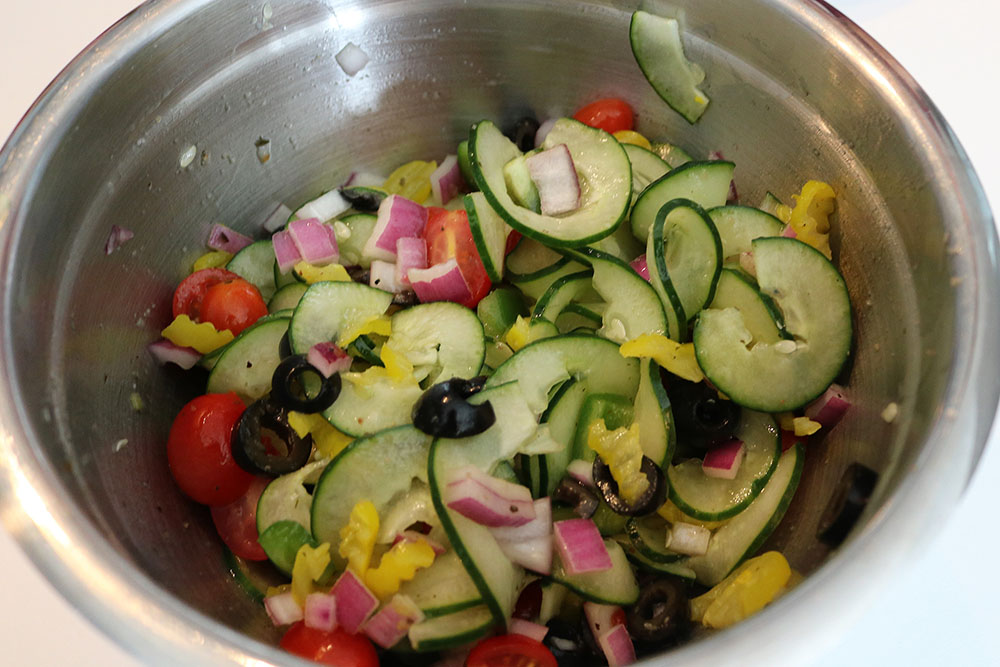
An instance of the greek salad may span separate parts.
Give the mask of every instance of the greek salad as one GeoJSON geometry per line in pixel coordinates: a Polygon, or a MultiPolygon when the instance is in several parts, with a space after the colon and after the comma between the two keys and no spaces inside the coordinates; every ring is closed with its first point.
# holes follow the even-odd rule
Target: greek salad
{"type": "MultiPolygon", "coordinates": [[[[627,664],[703,632],[731,626],[772,602],[800,578],[779,551],[761,551],[797,490],[809,435],[833,427],[849,405],[837,380],[852,345],[851,301],[828,244],[835,194],[828,184],[810,179],[784,204],[771,193],[756,207],[739,200],[732,163],[716,153],[699,160],[674,144],[638,132],[627,100],[602,98],[558,119],[481,120],[442,162],[415,160],[384,176],[361,173],[294,210],[279,208],[256,240],[220,224],[213,226],[208,248],[172,296],[173,320],[150,349],[159,360],[207,372],[206,391],[183,407],[170,430],[166,449],[171,473],[185,495],[209,507],[236,578],[282,629],[281,647],[317,662],[361,667],[398,663],[490,665],[627,664]],[[248,572],[249,562],[265,563],[282,582],[263,587],[248,572]]],[[[708,106],[697,67],[685,60],[676,21],[636,11],[631,26],[632,49],[651,86],[691,123],[708,106]]]]}

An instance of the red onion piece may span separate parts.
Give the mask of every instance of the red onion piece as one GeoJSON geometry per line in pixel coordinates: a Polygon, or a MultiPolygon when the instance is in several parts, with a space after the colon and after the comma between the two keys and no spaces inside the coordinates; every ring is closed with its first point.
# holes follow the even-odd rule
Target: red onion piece
{"type": "Polygon", "coordinates": [[[526,636],[539,642],[542,642],[547,633],[549,628],[543,625],[519,618],[513,618],[510,623],[508,628],[509,634],[517,634],[526,636]]]}
{"type": "Polygon", "coordinates": [[[605,634],[617,626],[624,625],[626,617],[624,611],[620,606],[605,604],[601,604],[589,601],[585,601],[583,605],[584,614],[591,632],[595,640],[602,635],[605,634]]]}
{"type": "Polygon", "coordinates": [[[368,187],[382,187],[386,179],[381,175],[365,171],[353,171],[341,187],[361,186],[368,187]]]}
{"type": "Polygon", "coordinates": [[[301,255],[289,231],[283,230],[272,235],[272,244],[279,271],[284,274],[291,270],[293,266],[302,260],[301,255]]]}
{"type": "Polygon", "coordinates": [[[357,632],[377,608],[379,604],[379,600],[352,571],[347,570],[338,579],[331,591],[336,599],[336,616],[337,624],[349,633],[353,634],[357,632]]]}
{"type": "Polygon", "coordinates": [[[134,234],[131,230],[113,224],[106,242],[104,252],[108,256],[126,242],[134,238],[134,234]]]}
{"type": "Polygon", "coordinates": [[[397,240],[396,247],[396,267],[395,280],[396,284],[405,287],[410,287],[408,272],[412,269],[427,269],[427,247],[425,239],[405,237],[397,240]]]}
{"type": "Polygon", "coordinates": [[[186,370],[192,368],[200,359],[202,355],[195,349],[188,347],[179,346],[166,339],[161,339],[147,345],[148,349],[159,365],[164,365],[168,363],[173,363],[186,370]]]}
{"type": "Polygon", "coordinates": [[[550,131],[555,124],[558,118],[549,118],[540,124],[535,136],[535,148],[541,146],[550,131]]]}
{"type": "Polygon", "coordinates": [[[463,190],[465,183],[459,167],[456,155],[450,154],[443,160],[441,164],[430,176],[432,191],[435,200],[444,206],[463,190]]]}
{"type": "Polygon", "coordinates": [[[387,292],[396,293],[404,291],[403,287],[397,283],[396,279],[397,271],[395,263],[378,260],[372,260],[370,265],[369,274],[369,285],[387,292]]]}
{"type": "Polygon", "coordinates": [[[427,543],[432,549],[436,555],[440,555],[448,551],[441,543],[421,533],[414,530],[406,530],[397,534],[392,543],[394,545],[400,542],[415,542],[422,541],[427,543]]]}
{"type": "Polygon", "coordinates": [[[692,556],[704,555],[707,551],[712,532],[703,526],[681,522],[677,522],[672,525],[666,547],[675,552],[692,556]]]}
{"type": "Polygon", "coordinates": [[[262,228],[270,233],[277,231],[284,227],[286,223],[293,213],[291,209],[282,203],[279,203],[263,222],[262,228]]]}
{"type": "Polygon", "coordinates": [[[547,215],[556,215],[569,212],[578,208],[581,194],[579,180],[571,154],[564,143],[540,152],[530,155],[525,160],[529,174],[539,193],[541,213],[547,215]]]}
{"type": "Polygon", "coordinates": [[[313,265],[320,266],[337,262],[339,258],[339,252],[335,237],[330,226],[322,223],[316,218],[297,220],[288,223],[287,231],[296,246],[303,261],[313,265]]]}
{"type": "Polygon", "coordinates": [[[604,653],[610,667],[621,667],[636,662],[636,656],[632,639],[624,625],[617,625],[609,631],[597,637],[598,643],[604,653]]]}
{"type": "Polygon", "coordinates": [[[266,597],[264,601],[265,608],[268,614],[275,626],[283,626],[292,624],[304,618],[302,609],[295,600],[293,594],[289,591],[272,596],[266,597]]]}
{"type": "Polygon", "coordinates": [[[596,488],[596,484],[593,475],[593,463],[582,459],[575,459],[567,465],[566,472],[572,478],[591,488],[596,488]]]}
{"type": "Polygon", "coordinates": [[[351,208],[351,204],[338,190],[334,189],[327,192],[302,206],[294,214],[295,219],[305,219],[316,218],[323,223],[330,220],[351,208]]]}
{"type": "Polygon", "coordinates": [[[207,244],[209,248],[235,254],[253,242],[251,238],[240,233],[220,223],[215,223],[211,228],[207,244]]]}
{"type": "Polygon", "coordinates": [[[526,487],[493,477],[472,466],[467,466],[459,470],[457,477],[446,486],[446,506],[479,524],[492,527],[503,526],[521,526],[530,522],[536,516],[530,490],[526,487]]]}
{"type": "Polygon", "coordinates": [[[733,480],[736,475],[744,457],[745,453],[744,443],[740,439],[732,438],[715,447],[706,453],[702,465],[702,469],[705,475],[715,478],[733,480]]]}
{"type": "Polygon", "coordinates": [[[365,257],[387,261],[396,261],[396,244],[398,239],[422,237],[429,213],[423,206],[397,194],[386,196],[379,207],[375,226],[362,251],[365,257]]]}
{"type": "Polygon", "coordinates": [[[782,237],[791,238],[797,238],[797,234],[794,228],[789,224],[784,229],[781,235],[782,237]]]}
{"type": "Polygon", "coordinates": [[[307,360],[323,377],[330,378],[334,373],[349,371],[353,359],[341,348],[332,342],[324,341],[313,345],[307,352],[307,360]]]}
{"type": "Polygon", "coordinates": [[[556,547],[567,573],[571,575],[608,570],[612,568],[612,561],[597,526],[592,520],[580,518],[554,522],[553,527],[556,547]]]}
{"type": "Polygon", "coordinates": [[[493,527],[491,531],[501,550],[511,561],[529,570],[543,574],[550,574],[553,552],[551,506],[551,498],[545,497],[533,501],[535,518],[525,524],[515,527],[493,527]]]}
{"type": "Polygon", "coordinates": [[[336,598],[330,594],[316,592],[308,595],[306,599],[303,612],[305,625],[308,627],[329,632],[334,630],[337,626],[336,611],[336,598]]]}
{"type": "Polygon", "coordinates": [[[363,631],[374,642],[380,646],[387,649],[393,646],[406,636],[410,627],[414,624],[424,619],[424,614],[408,596],[396,594],[365,626],[363,631]]]}
{"type": "Polygon", "coordinates": [[[830,429],[837,424],[851,406],[850,401],[846,398],[843,387],[833,383],[821,396],[806,407],[804,413],[806,417],[822,424],[824,428],[830,429]]]}
{"type": "Polygon", "coordinates": [[[450,301],[458,303],[466,302],[472,298],[471,292],[458,266],[457,262],[454,258],[444,262],[433,265],[426,269],[409,269],[408,275],[411,285],[421,303],[436,301],[450,301]]]}
{"type": "Polygon", "coordinates": [[[807,438],[805,437],[795,435],[794,431],[785,430],[781,430],[781,442],[782,452],[786,451],[791,448],[800,443],[805,444],[807,438]]]}
{"type": "Polygon", "coordinates": [[[630,266],[642,277],[649,283],[650,279],[647,261],[645,254],[640,255],[630,262],[630,266]]]}

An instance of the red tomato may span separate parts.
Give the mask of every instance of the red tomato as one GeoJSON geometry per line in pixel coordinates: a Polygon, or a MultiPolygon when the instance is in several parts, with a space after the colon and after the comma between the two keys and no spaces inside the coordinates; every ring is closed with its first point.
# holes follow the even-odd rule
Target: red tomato
{"type": "Polygon", "coordinates": [[[428,218],[424,236],[427,244],[428,262],[431,265],[447,261],[452,258],[456,259],[460,270],[472,294],[471,299],[461,305],[473,308],[490,291],[491,283],[473,239],[469,224],[467,213],[463,210],[448,210],[436,207],[428,207],[428,218]]]}
{"type": "Polygon", "coordinates": [[[632,130],[634,125],[633,110],[627,102],[616,98],[605,98],[586,105],[573,114],[575,119],[589,126],[601,129],[611,134],[624,130],[632,130]]]}
{"type": "Polygon", "coordinates": [[[197,397],[184,406],[173,422],[167,444],[168,464],[176,482],[183,492],[197,502],[212,506],[229,504],[243,496],[254,479],[253,475],[239,467],[233,458],[230,439],[234,426],[246,407],[234,392],[224,394],[208,394],[197,397]]]}
{"type": "Polygon", "coordinates": [[[195,321],[200,321],[201,309],[202,302],[206,292],[214,284],[241,279],[238,275],[221,268],[207,268],[195,272],[186,277],[178,286],[173,294],[172,308],[173,318],[185,314],[195,321]]]}
{"type": "Polygon", "coordinates": [[[206,290],[201,303],[200,321],[212,323],[217,330],[228,329],[236,336],[267,313],[267,306],[257,288],[247,281],[237,278],[236,280],[214,284],[206,290]]]}
{"type": "Polygon", "coordinates": [[[377,654],[371,642],[363,635],[350,634],[339,628],[329,632],[307,627],[302,620],[290,626],[279,643],[280,647],[291,653],[318,663],[340,667],[379,667],[379,662],[377,654]]]}
{"type": "Polygon", "coordinates": [[[466,661],[466,667],[557,667],[557,660],[548,648],[538,641],[526,636],[514,634],[493,637],[482,641],[473,648],[466,661]]]}
{"type": "Polygon", "coordinates": [[[511,230],[506,239],[505,252],[504,251],[505,256],[510,254],[517,246],[522,238],[522,234],[516,230],[511,230]]]}
{"type": "Polygon", "coordinates": [[[244,494],[230,504],[211,507],[211,516],[218,533],[228,548],[236,555],[246,560],[257,561],[267,560],[267,555],[258,541],[259,537],[256,521],[257,506],[264,489],[272,479],[265,477],[255,477],[244,494]]]}

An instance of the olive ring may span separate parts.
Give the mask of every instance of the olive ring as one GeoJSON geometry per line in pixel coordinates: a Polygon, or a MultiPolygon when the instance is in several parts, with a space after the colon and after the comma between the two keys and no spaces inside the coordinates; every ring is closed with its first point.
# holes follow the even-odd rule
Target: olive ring
{"type": "Polygon", "coordinates": [[[292,411],[307,413],[321,412],[331,406],[340,394],[342,385],[340,375],[336,373],[327,378],[322,375],[307,359],[305,355],[292,355],[282,360],[276,368],[272,376],[272,398],[292,411]],[[319,379],[319,389],[315,396],[310,397],[304,379],[308,374],[319,379]]]}

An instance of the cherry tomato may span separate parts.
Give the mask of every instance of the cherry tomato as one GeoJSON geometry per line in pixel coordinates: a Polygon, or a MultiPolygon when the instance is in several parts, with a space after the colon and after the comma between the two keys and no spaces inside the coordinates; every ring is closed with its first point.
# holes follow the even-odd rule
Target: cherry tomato
{"type": "Polygon", "coordinates": [[[601,129],[611,134],[624,130],[632,130],[634,125],[633,110],[627,102],[616,98],[605,98],[586,105],[578,110],[574,115],[575,119],[589,126],[601,129]]]}
{"type": "Polygon", "coordinates": [[[197,397],[183,407],[173,422],[167,444],[168,463],[173,477],[183,492],[195,501],[209,506],[226,505],[235,501],[245,494],[255,476],[239,467],[233,458],[230,439],[234,426],[246,407],[234,392],[225,394],[208,394],[197,397]]]}
{"type": "Polygon", "coordinates": [[[185,314],[195,321],[200,321],[201,309],[202,302],[206,292],[214,284],[241,279],[238,275],[221,268],[206,268],[192,273],[179,284],[173,295],[172,308],[173,318],[185,314]]]}
{"type": "Polygon", "coordinates": [[[448,210],[436,207],[428,207],[428,218],[424,236],[427,244],[428,262],[432,265],[455,258],[472,295],[470,299],[462,304],[472,309],[490,291],[491,283],[473,239],[469,224],[467,213],[463,210],[448,210]]]}
{"type": "Polygon", "coordinates": [[[505,252],[504,251],[505,256],[510,254],[517,246],[522,238],[522,234],[516,230],[511,230],[506,239],[505,252]]]}
{"type": "Polygon", "coordinates": [[[548,648],[538,641],[526,636],[514,634],[493,637],[482,641],[473,648],[466,661],[466,667],[557,667],[557,660],[548,648]]]}
{"type": "Polygon", "coordinates": [[[267,560],[267,555],[259,543],[259,537],[256,520],[258,502],[265,488],[272,479],[265,477],[256,477],[242,496],[231,503],[212,507],[211,514],[216,529],[226,546],[236,555],[246,560],[257,561],[267,560]]]}
{"type": "Polygon", "coordinates": [[[207,289],[201,303],[201,321],[211,322],[217,330],[228,329],[236,336],[267,313],[267,306],[257,288],[249,282],[239,278],[232,281],[216,283],[207,289]]]}
{"type": "Polygon", "coordinates": [[[363,635],[350,634],[339,628],[329,632],[308,627],[300,620],[289,628],[279,642],[280,647],[291,653],[318,663],[340,667],[378,667],[379,663],[377,654],[371,642],[363,635]]]}

